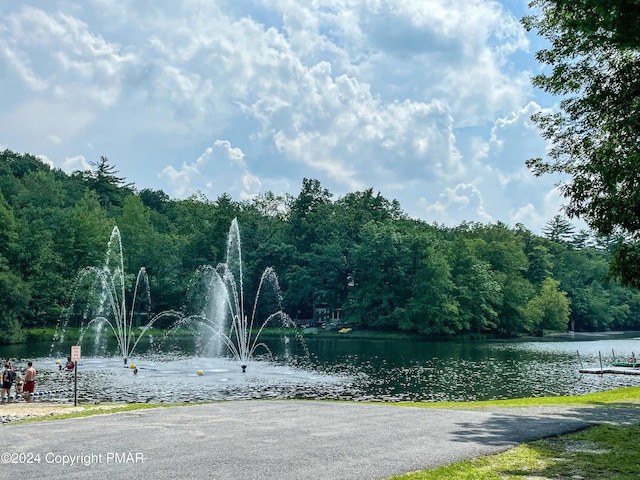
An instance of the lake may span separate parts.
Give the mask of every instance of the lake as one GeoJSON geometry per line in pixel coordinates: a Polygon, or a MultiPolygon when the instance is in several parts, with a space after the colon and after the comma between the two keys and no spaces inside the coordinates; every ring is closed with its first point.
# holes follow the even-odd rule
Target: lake
{"type": "MultiPolygon", "coordinates": [[[[246,373],[242,373],[238,361],[212,357],[197,352],[191,341],[182,339],[160,349],[149,349],[150,341],[138,346],[142,354],[135,355],[125,363],[116,354],[115,344],[83,345],[77,380],[79,403],[122,402],[170,403],[235,399],[278,398],[303,398],[386,401],[463,401],[545,396],[575,395],[640,384],[640,376],[580,374],[580,368],[600,366],[600,357],[606,367],[614,357],[623,358],[640,353],[640,333],[609,332],[602,334],[577,334],[513,341],[459,341],[377,340],[342,337],[307,336],[303,343],[292,340],[267,341],[273,360],[267,360],[264,355],[249,363],[246,373]],[[138,375],[133,375],[132,363],[138,368],[138,375]]],[[[37,401],[73,402],[75,375],[58,369],[57,361],[65,361],[71,345],[25,344],[0,347],[0,357],[11,358],[18,370],[25,370],[27,360],[32,360],[38,372],[37,401]]]]}

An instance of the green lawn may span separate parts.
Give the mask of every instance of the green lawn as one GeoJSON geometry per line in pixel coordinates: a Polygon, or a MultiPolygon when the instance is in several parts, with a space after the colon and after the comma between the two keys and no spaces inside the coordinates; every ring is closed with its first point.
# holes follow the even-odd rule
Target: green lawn
{"type": "MultiPolygon", "coordinates": [[[[500,454],[479,458],[437,468],[393,477],[389,480],[541,480],[549,479],[632,480],[640,479],[640,407],[638,424],[632,426],[598,425],[582,431],[527,443],[500,454]]],[[[403,404],[418,407],[472,408],[558,405],[623,406],[640,405],[640,387],[631,387],[604,392],[572,397],[552,397],[464,403],[403,404]]]]}

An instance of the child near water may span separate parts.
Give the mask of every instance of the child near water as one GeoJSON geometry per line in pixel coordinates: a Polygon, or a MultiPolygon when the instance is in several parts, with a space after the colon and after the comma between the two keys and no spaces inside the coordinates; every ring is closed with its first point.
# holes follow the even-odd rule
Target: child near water
{"type": "Polygon", "coordinates": [[[18,375],[16,379],[15,386],[15,393],[16,399],[23,394],[23,389],[24,381],[22,376],[18,375]]]}

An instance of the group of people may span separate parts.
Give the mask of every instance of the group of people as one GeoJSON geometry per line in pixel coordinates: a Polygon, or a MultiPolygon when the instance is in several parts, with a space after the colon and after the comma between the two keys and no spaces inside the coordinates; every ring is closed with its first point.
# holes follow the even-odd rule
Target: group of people
{"type": "Polygon", "coordinates": [[[5,362],[2,374],[2,388],[0,392],[0,398],[3,403],[8,401],[11,397],[11,389],[15,384],[15,398],[21,397],[28,401],[32,400],[31,395],[35,390],[36,371],[31,361],[28,362],[24,377],[15,370],[8,358],[5,362]]]}

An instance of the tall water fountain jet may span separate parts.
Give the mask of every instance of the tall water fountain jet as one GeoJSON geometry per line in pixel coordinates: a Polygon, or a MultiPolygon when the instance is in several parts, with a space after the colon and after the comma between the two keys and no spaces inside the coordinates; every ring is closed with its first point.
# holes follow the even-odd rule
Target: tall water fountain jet
{"type": "Polygon", "coordinates": [[[212,341],[217,342],[227,349],[233,358],[239,361],[243,372],[257,349],[262,348],[270,353],[268,348],[259,338],[265,327],[274,326],[279,321],[279,326],[294,327],[294,323],[281,307],[282,297],[276,273],[271,267],[265,269],[261,276],[250,313],[247,313],[245,302],[241,241],[237,219],[233,219],[227,238],[226,261],[215,268],[207,267],[203,269],[206,288],[206,302],[202,316],[205,323],[209,325],[213,332],[212,341]]]}
{"type": "Polygon", "coordinates": [[[78,276],[72,306],[63,323],[61,331],[57,333],[54,342],[63,343],[64,333],[74,306],[78,304],[80,294],[87,294],[82,313],[81,332],[78,345],[82,344],[86,330],[90,327],[96,327],[96,345],[100,341],[105,324],[110,328],[117,341],[119,353],[123,359],[125,364],[135,351],[136,347],[147,331],[159,318],[179,316],[178,312],[166,311],[151,318],[151,303],[148,278],[145,268],[141,267],[136,275],[131,304],[127,307],[126,290],[126,278],[122,242],[119,229],[116,225],[112,231],[107,247],[104,265],[100,267],[87,266],[78,276]],[[145,323],[142,316],[149,320],[145,323]]]}

